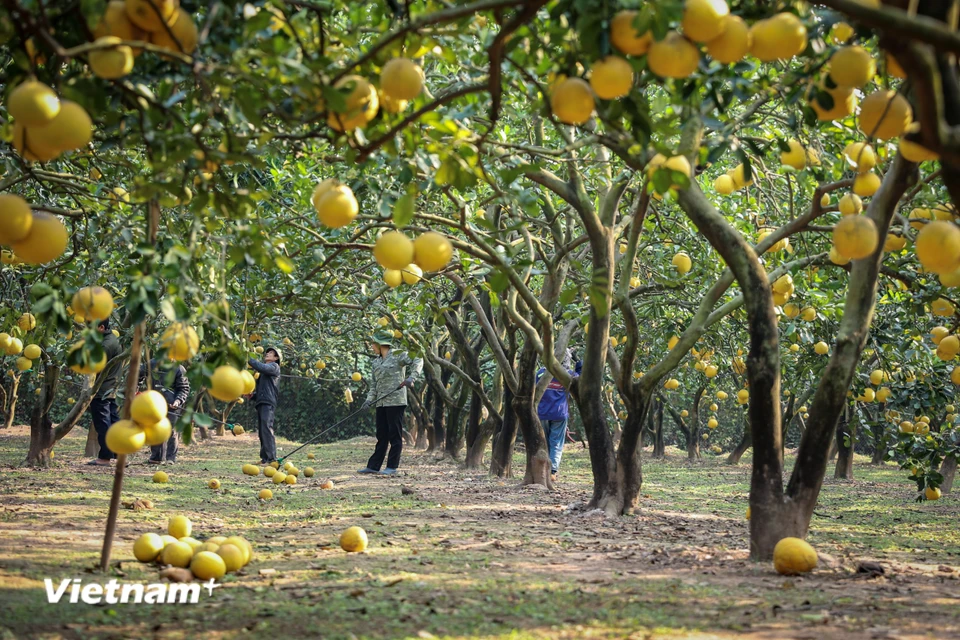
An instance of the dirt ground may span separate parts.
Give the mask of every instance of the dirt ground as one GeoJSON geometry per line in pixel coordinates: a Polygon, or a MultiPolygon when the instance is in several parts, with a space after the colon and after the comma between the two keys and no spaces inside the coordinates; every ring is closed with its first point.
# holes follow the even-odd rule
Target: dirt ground
{"type": "Polygon", "coordinates": [[[662,461],[645,459],[643,503],[637,515],[612,520],[577,508],[590,493],[589,460],[581,445],[568,445],[556,492],[466,471],[427,452],[406,450],[399,478],[356,476],[372,448],[372,439],[363,438],[306,449],[292,459],[299,468],[315,467],[317,476],[277,490],[267,478],[242,476],[240,465],[256,461],[257,436],[223,437],[184,449],[167,485],[154,484],[143,454],[133,457],[122,499],[150,498],[154,510],[121,510],[111,571],[105,575],[96,571],[113,472],[83,465],[84,429],[59,443],[53,469],[33,470],[19,467],[27,446],[25,427],[0,433],[0,638],[230,638],[257,635],[320,638],[730,638],[777,639],[960,638],[960,507],[954,494],[936,503],[915,504],[911,485],[895,466],[856,465],[857,481],[826,483],[809,540],[821,554],[821,566],[810,576],[789,579],[747,559],[746,496],[750,462],[731,468],[712,456],[693,466],[675,449],[662,461]],[[42,579],[157,581],[158,567],[134,561],[131,544],[143,532],[164,533],[168,516],[189,515],[197,538],[241,533],[255,545],[255,559],[240,574],[227,576],[223,587],[192,605],[116,605],[48,604],[42,579]],[[365,527],[371,546],[364,554],[345,554],[336,543],[340,531],[354,524],[365,527]],[[255,497],[263,486],[275,489],[276,499],[264,503],[255,497]],[[216,492],[206,486],[214,476],[223,483],[216,492]],[[318,488],[327,477],[336,483],[332,491],[318,488]]]}

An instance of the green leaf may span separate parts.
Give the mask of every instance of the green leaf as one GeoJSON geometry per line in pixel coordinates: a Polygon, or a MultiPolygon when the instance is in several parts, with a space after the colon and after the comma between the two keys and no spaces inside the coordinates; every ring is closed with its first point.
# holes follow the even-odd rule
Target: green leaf
{"type": "Polygon", "coordinates": [[[295,269],[295,264],[288,259],[282,256],[276,256],[274,259],[275,264],[283,273],[288,274],[292,273],[295,269]]]}
{"type": "Polygon", "coordinates": [[[410,185],[406,193],[397,200],[394,205],[392,216],[394,224],[398,229],[402,229],[412,221],[415,215],[415,205],[417,194],[417,190],[416,185],[410,185]]]}

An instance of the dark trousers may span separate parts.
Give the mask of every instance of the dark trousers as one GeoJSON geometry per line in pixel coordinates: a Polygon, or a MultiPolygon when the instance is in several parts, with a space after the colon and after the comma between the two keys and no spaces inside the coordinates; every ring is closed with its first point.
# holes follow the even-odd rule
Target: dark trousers
{"type": "MultiPolygon", "coordinates": [[[[178,439],[176,429],[173,429],[170,436],[166,442],[160,445],[151,445],[150,461],[161,462],[164,460],[175,463],[178,450],[178,439]]],[[[170,412],[167,417],[171,424],[174,426],[179,418],[179,413],[170,412]]]]}
{"type": "Polygon", "coordinates": [[[376,408],[376,433],[377,441],[375,449],[367,464],[368,468],[378,471],[380,470],[389,444],[389,456],[387,456],[387,468],[398,469],[403,445],[403,417],[406,406],[400,406],[385,406],[376,408]]]}
{"type": "Polygon", "coordinates": [[[101,399],[95,398],[90,402],[89,409],[97,435],[99,450],[98,458],[104,460],[114,459],[118,456],[108,448],[105,440],[107,432],[111,425],[120,420],[118,408],[115,399],[101,399]]]}
{"type": "Polygon", "coordinates": [[[269,462],[277,460],[275,435],[274,430],[274,422],[276,407],[269,404],[261,404],[257,406],[258,422],[258,434],[261,446],[260,451],[260,456],[261,462],[269,462]]]}

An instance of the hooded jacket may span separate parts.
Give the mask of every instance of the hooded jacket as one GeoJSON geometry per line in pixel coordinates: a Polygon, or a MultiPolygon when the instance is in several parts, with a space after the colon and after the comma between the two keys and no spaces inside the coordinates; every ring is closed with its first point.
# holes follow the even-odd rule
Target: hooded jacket
{"type": "MultiPolygon", "coordinates": [[[[120,371],[122,367],[122,362],[116,362],[106,368],[99,375],[104,377],[103,382],[94,398],[99,400],[112,399],[116,397],[118,379],[120,371]]],[[[102,342],[108,363],[114,358],[122,353],[123,349],[118,339],[113,333],[109,331],[103,334],[102,342]]]]}
{"type": "Polygon", "coordinates": [[[276,362],[267,363],[252,359],[249,359],[249,365],[261,375],[257,378],[253,401],[256,407],[264,404],[276,407],[278,399],[278,385],[280,374],[280,365],[276,362]]]}
{"type": "MultiPolygon", "coordinates": [[[[537,409],[539,420],[544,421],[565,420],[569,418],[568,391],[554,377],[550,382],[541,399],[537,409]]],[[[583,364],[579,361],[575,364],[575,370],[569,372],[575,377],[579,377],[583,364]]],[[[537,374],[537,381],[546,373],[546,368],[541,368],[537,374]]]]}

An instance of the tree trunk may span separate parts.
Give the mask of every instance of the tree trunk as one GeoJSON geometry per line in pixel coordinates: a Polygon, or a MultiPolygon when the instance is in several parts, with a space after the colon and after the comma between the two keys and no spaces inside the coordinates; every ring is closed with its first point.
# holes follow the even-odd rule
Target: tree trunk
{"type": "Polygon", "coordinates": [[[752,437],[751,428],[749,420],[744,420],[744,426],[741,438],[735,449],[731,452],[726,461],[726,464],[731,465],[738,465],[743,455],[752,445],[752,437]]]}
{"type": "Polygon", "coordinates": [[[457,405],[451,408],[448,415],[447,428],[445,436],[444,455],[449,457],[454,460],[457,459],[463,446],[464,438],[463,419],[463,409],[470,391],[466,385],[462,385],[460,395],[457,401],[457,405]]]}
{"type": "Polygon", "coordinates": [[[686,441],[687,447],[688,461],[694,461],[699,460],[702,458],[700,449],[701,439],[701,434],[699,418],[699,410],[702,397],[706,389],[706,386],[701,386],[695,395],[690,410],[689,416],[691,419],[686,433],[687,437],[686,441]]]}
{"type": "Polygon", "coordinates": [[[92,422],[88,430],[84,453],[85,457],[92,458],[99,455],[99,449],[98,436],[95,427],[92,422]]]}
{"type": "Polygon", "coordinates": [[[545,434],[536,412],[536,407],[533,400],[535,394],[538,354],[534,345],[528,339],[522,348],[517,365],[517,391],[512,401],[518,427],[523,436],[526,454],[525,472],[522,484],[541,484],[552,489],[551,464],[545,434]]]}
{"type": "Polygon", "coordinates": [[[952,492],[952,487],[957,469],[958,463],[957,458],[950,456],[945,458],[941,466],[940,472],[944,478],[940,488],[941,488],[942,493],[946,494],[952,492]]]}
{"type": "Polygon", "coordinates": [[[878,424],[872,427],[873,442],[874,448],[872,455],[871,462],[872,465],[883,465],[885,461],[886,449],[887,442],[885,434],[885,430],[882,425],[878,424]]]}
{"type": "Polygon", "coordinates": [[[48,412],[44,411],[41,403],[37,403],[32,412],[29,450],[27,456],[27,465],[48,468],[50,464],[50,455],[55,444],[53,424],[49,417],[48,412]]]}
{"type": "Polygon", "coordinates": [[[664,409],[663,402],[656,401],[656,410],[655,414],[651,413],[653,417],[653,431],[654,437],[653,456],[656,460],[665,458],[665,449],[663,429],[663,417],[664,409]]]}
{"type": "Polygon", "coordinates": [[[18,397],[18,391],[21,375],[17,374],[12,377],[12,382],[10,391],[8,395],[9,399],[8,410],[4,418],[4,423],[3,428],[7,429],[13,426],[13,425],[18,397]]]}
{"type": "Polygon", "coordinates": [[[433,436],[427,450],[429,452],[436,451],[442,447],[445,442],[446,432],[446,414],[444,400],[435,392],[432,397],[434,401],[432,422],[433,426],[433,436]]]}
{"type": "Polygon", "coordinates": [[[413,446],[416,440],[417,425],[417,421],[411,412],[405,412],[404,417],[404,427],[402,436],[404,441],[404,447],[413,446]]]}
{"type": "Polygon", "coordinates": [[[504,387],[503,420],[494,442],[490,468],[490,474],[496,477],[505,478],[512,477],[512,465],[513,451],[517,433],[517,424],[513,401],[514,396],[509,387],[504,387]]]}
{"type": "Polygon", "coordinates": [[[856,424],[855,419],[851,419],[851,408],[848,404],[837,423],[836,438],[838,450],[838,456],[834,476],[837,479],[853,480],[853,465],[856,431],[856,424]]]}
{"type": "Polygon", "coordinates": [[[486,448],[493,434],[497,427],[497,420],[492,415],[480,423],[476,433],[471,441],[468,433],[468,440],[465,458],[465,469],[480,469],[483,465],[483,461],[486,448]]]}

